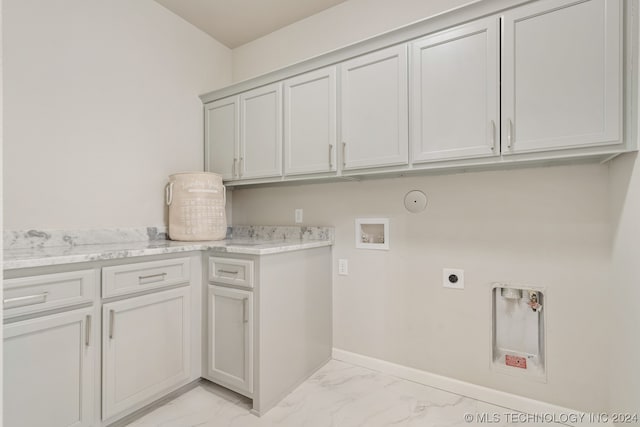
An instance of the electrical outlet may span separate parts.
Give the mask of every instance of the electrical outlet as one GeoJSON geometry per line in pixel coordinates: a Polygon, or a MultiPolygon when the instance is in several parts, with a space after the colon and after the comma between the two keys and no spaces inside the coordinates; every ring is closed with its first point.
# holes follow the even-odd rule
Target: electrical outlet
{"type": "Polygon", "coordinates": [[[464,270],[461,269],[445,268],[443,270],[443,287],[447,288],[458,289],[464,289],[464,270]]]}
{"type": "Polygon", "coordinates": [[[299,208],[297,209],[295,209],[295,223],[298,224],[302,223],[303,221],[303,209],[299,208]]]}
{"type": "Polygon", "coordinates": [[[346,259],[339,259],[338,262],[338,274],[340,275],[344,275],[344,276],[348,275],[348,260],[346,259]]]}

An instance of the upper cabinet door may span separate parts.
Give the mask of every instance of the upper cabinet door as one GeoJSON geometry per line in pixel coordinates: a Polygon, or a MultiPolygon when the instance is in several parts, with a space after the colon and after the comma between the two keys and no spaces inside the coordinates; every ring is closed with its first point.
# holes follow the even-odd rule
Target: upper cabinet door
{"type": "Polygon", "coordinates": [[[210,172],[221,174],[224,180],[232,180],[238,178],[238,154],[239,132],[239,104],[237,96],[227,98],[209,103],[205,105],[205,129],[206,151],[206,170],[210,172]]]}
{"type": "Polygon", "coordinates": [[[275,177],[282,175],[282,98],[281,83],[276,83],[240,94],[241,136],[239,166],[240,179],[256,178],[275,177]]]}
{"type": "Polygon", "coordinates": [[[408,140],[407,59],[406,44],[389,48],[349,60],[341,64],[341,111],[342,161],[344,170],[397,165],[404,165],[408,163],[408,140]]]}
{"type": "Polygon", "coordinates": [[[499,21],[497,17],[476,21],[453,29],[430,35],[411,44],[412,63],[411,88],[412,109],[411,113],[412,159],[414,163],[453,159],[499,155],[498,133],[499,119],[499,21]]]}
{"type": "Polygon", "coordinates": [[[284,82],[284,136],[285,158],[285,175],[331,172],[336,170],[336,76],[335,67],[329,67],[292,78],[284,82]]]}
{"type": "Polygon", "coordinates": [[[508,11],[503,16],[502,85],[502,150],[504,154],[594,146],[619,143],[621,139],[621,30],[621,2],[617,0],[544,0],[508,11]]]}

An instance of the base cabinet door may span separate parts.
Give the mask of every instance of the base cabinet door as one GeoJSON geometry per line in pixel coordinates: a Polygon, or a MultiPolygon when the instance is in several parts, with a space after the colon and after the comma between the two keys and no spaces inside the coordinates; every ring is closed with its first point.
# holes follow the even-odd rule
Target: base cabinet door
{"type": "Polygon", "coordinates": [[[621,88],[622,76],[622,2],[618,0],[542,0],[507,11],[503,14],[502,77],[502,151],[505,155],[521,153],[616,144],[621,142],[622,98],[621,88]]]}
{"type": "Polygon", "coordinates": [[[91,319],[92,309],[83,309],[4,325],[4,403],[3,426],[8,427],[82,427],[91,425],[93,416],[94,355],[95,337],[91,337],[91,319]]]}
{"type": "Polygon", "coordinates": [[[208,375],[211,379],[240,393],[247,395],[253,394],[253,292],[212,285],[209,285],[208,294],[208,329],[209,333],[208,354],[208,375]]]}
{"type": "Polygon", "coordinates": [[[111,417],[136,405],[160,396],[165,392],[187,382],[190,372],[190,287],[185,287],[103,304],[103,378],[102,390],[103,420],[111,417]]]}

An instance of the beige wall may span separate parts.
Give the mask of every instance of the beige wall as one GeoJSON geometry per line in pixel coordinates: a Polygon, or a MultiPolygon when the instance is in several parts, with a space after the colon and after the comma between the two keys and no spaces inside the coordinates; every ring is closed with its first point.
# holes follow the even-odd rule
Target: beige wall
{"type": "Polygon", "coordinates": [[[608,355],[609,318],[607,300],[611,290],[608,283],[609,253],[608,169],[606,165],[582,165],[308,185],[234,190],[234,224],[293,224],[295,208],[304,208],[305,224],[336,226],[336,243],[333,249],[334,289],[334,347],[576,409],[601,412],[607,408],[608,355]],[[490,371],[491,323],[490,284],[496,280],[547,287],[548,381],[545,385],[490,371]],[[354,219],[360,217],[390,217],[390,251],[355,250],[354,219]],[[404,211],[403,194],[413,189],[423,190],[430,200],[426,211],[418,215],[404,211]],[[444,289],[441,284],[443,267],[464,268],[466,287],[464,291],[444,289]],[[349,259],[350,276],[337,276],[338,258],[349,259]]]}
{"type": "Polygon", "coordinates": [[[198,94],[231,83],[231,51],[151,0],[4,0],[4,197],[5,228],[78,228],[159,225],[164,224],[163,187],[170,172],[203,169],[203,140],[202,107],[198,94]]]}
{"type": "Polygon", "coordinates": [[[374,36],[459,6],[474,2],[469,0],[349,0],[270,34],[233,50],[233,81],[241,81],[321,54],[374,36]]]}

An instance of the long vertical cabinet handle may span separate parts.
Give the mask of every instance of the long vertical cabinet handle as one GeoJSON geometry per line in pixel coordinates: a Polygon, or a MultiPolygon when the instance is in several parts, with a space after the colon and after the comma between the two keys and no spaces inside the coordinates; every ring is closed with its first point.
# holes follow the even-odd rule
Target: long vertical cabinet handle
{"type": "Polygon", "coordinates": [[[329,144],[329,151],[328,149],[329,155],[328,153],[329,159],[329,169],[331,170],[333,167],[332,157],[333,145],[331,144],[329,144]]]}
{"type": "Polygon", "coordinates": [[[508,118],[507,125],[507,148],[511,149],[513,144],[513,127],[512,120],[508,118]]]}
{"type": "Polygon", "coordinates": [[[86,316],[85,327],[85,346],[89,346],[90,344],[91,330],[91,322],[92,318],[91,314],[86,316]]]}
{"type": "Polygon", "coordinates": [[[247,304],[248,298],[243,298],[242,302],[243,310],[243,323],[248,323],[249,321],[247,317],[247,310],[246,306],[247,304]]]}
{"type": "Polygon", "coordinates": [[[240,157],[239,164],[239,177],[241,178],[243,174],[243,170],[244,162],[243,157],[240,157]]]}
{"type": "Polygon", "coordinates": [[[114,317],[115,313],[114,310],[110,310],[109,313],[109,339],[113,339],[114,331],[114,317]]]}
{"type": "Polygon", "coordinates": [[[343,169],[346,168],[346,147],[347,143],[345,142],[343,142],[342,145],[342,161],[343,169]]]}
{"type": "Polygon", "coordinates": [[[496,150],[496,128],[495,121],[493,120],[491,120],[491,150],[494,151],[496,150]]]}
{"type": "Polygon", "coordinates": [[[232,177],[235,178],[236,176],[236,172],[237,172],[236,168],[237,158],[235,158],[233,159],[232,170],[232,177]]]}

